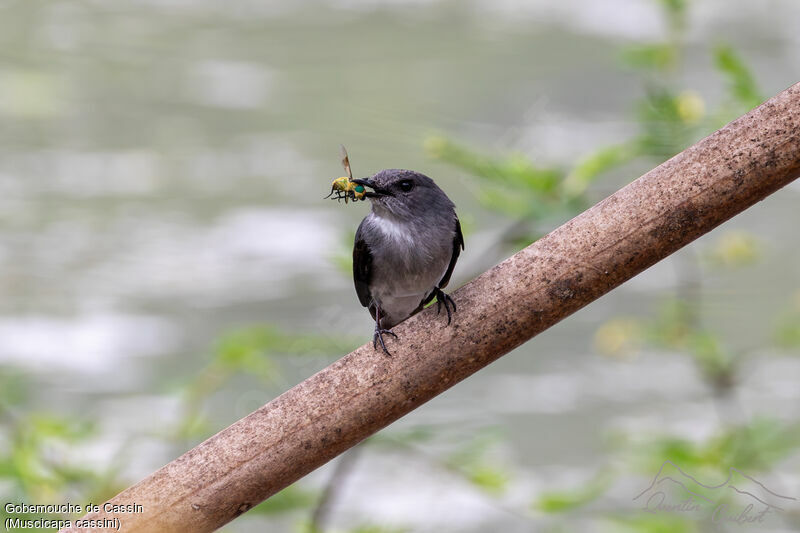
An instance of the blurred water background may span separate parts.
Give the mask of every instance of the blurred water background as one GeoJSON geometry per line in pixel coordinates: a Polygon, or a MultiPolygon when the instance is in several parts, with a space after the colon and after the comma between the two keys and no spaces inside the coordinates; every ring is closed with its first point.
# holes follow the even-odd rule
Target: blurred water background
{"type": "MultiPolygon", "coordinates": [[[[356,299],[348,269],[352,234],[369,207],[322,201],[332,178],[342,175],[337,146],[347,145],[355,174],[363,176],[388,167],[413,168],[434,177],[456,203],[466,234],[466,249],[453,277],[456,287],[575,214],[563,206],[520,221],[470,155],[505,167],[569,169],[589,153],[636,136],[642,119],[635,111],[660,71],[625,66],[624,51],[670,39],[670,14],[686,7],[680,66],[669,71],[669,83],[691,89],[678,94],[685,123],[712,113],[730,92],[712,49],[724,42],[746,63],[765,98],[798,81],[800,69],[800,4],[793,1],[696,0],[531,1],[331,0],[285,2],[156,0],[81,1],[3,0],[0,8],[0,499],[32,503],[81,502],[114,494],[372,337],[371,319],[356,299]]],[[[676,515],[638,516],[633,501],[664,458],[701,470],[718,483],[729,466],[761,472],[760,481],[799,499],[800,306],[799,187],[794,183],[395,424],[358,456],[328,515],[325,531],[796,531],[800,523],[798,506],[776,514],[767,525],[712,525],[676,515]],[[689,337],[649,342],[690,314],[689,337]]],[[[225,531],[297,531],[306,522],[332,472],[329,464],[268,505],[236,520],[225,531]]],[[[658,163],[653,157],[624,158],[580,192],[595,202],[658,163]]]]}

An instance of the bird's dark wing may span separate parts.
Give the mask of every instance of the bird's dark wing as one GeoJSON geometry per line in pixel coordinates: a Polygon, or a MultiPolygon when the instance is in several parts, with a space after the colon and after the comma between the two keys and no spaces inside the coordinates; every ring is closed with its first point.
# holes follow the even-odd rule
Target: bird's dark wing
{"type": "Polygon", "coordinates": [[[460,224],[460,222],[456,216],[455,227],[455,235],[453,241],[453,247],[451,259],[447,270],[438,285],[439,288],[443,288],[447,286],[461,251],[464,249],[464,242],[460,224]]]}
{"type": "Polygon", "coordinates": [[[353,274],[355,287],[360,303],[365,307],[369,307],[371,303],[372,299],[369,287],[372,275],[372,255],[368,246],[362,236],[363,221],[356,233],[353,254],[353,274]]]}

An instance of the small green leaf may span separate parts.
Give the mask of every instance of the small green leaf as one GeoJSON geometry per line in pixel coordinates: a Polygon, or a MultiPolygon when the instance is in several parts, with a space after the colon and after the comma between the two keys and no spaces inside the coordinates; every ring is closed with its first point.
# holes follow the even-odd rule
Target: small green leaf
{"type": "Polygon", "coordinates": [[[577,196],[583,193],[586,189],[600,174],[623,165],[640,154],[640,144],[636,142],[627,142],[602,148],[582,158],[564,181],[564,191],[569,196],[577,196]]]}
{"type": "Polygon", "coordinates": [[[279,514],[304,509],[308,509],[317,501],[317,495],[310,491],[300,488],[297,484],[293,484],[275,494],[263,502],[252,509],[250,513],[269,515],[279,514]]]}
{"type": "Polygon", "coordinates": [[[607,531],[617,533],[698,533],[697,521],[672,514],[660,513],[662,514],[650,514],[643,512],[641,514],[633,515],[629,513],[625,515],[613,516],[609,518],[614,525],[607,531]]]}
{"type": "Polygon", "coordinates": [[[496,495],[502,494],[505,490],[509,480],[508,474],[500,469],[486,464],[480,464],[468,469],[467,474],[470,481],[483,490],[488,493],[496,495]]]}
{"type": "Polygon", "coordinates": [[[576,488],[571,490],[556,490],[545,492],[533,503],[533,507],[543,512],[550,513],[560,513],[570,511],[583,506],[593,501],[603,494],[611,484],[612,479],[607,471],[601,471],[590,480],[576,488]]]}
{"type": "Polygon", "coordinates": [[[728,88],[734,100],[745,110],[751,109],[761,104],[764,99],[758,88],[754,77],[744,62],[729,45],[720,45],[715,48],[714,53],[715,64],[720,72],[724,75],[728,83],[728,88]]]}
{"type": "Polygon", "coordinates": [[[670,44],[664,43],[657,43],[653,44],[649,44],[630,46],[624,49],[622,55],[622,59],[623,63],[630,67],[638,69],[669,70],[676,66],[679,58],[679,52],[675,47],[670,44]]]}

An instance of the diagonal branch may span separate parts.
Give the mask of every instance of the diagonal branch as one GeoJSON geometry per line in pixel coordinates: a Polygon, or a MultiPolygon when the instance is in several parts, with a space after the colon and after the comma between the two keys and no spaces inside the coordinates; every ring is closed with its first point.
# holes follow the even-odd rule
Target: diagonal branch
{"type": "MultiPolygon", "coordinates": [[[[450,328],[430,308],[394,328],[400,339],[391,343],[392,358],[372,349],[371,343],[359,348],[201,444],[111,500],[112,504],[140,504],[144,512],[136,514],[97,513],[88,518],[119,518],[125,531],[148,532],[207,532],[220,527],[273,494],[617,286],[800,176],[800,84],[796,84],[648,173],[453,293],[459,310],[450,328]]],[[[90,531],[76,527],[65,531],[90,531]]]]}

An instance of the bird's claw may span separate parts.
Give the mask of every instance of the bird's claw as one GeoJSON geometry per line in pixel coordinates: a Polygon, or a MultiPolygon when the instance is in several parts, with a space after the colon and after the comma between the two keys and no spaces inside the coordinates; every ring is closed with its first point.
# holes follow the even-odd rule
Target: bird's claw
{"type": "Polygon", "coordinates": [[[379,341],[382,349],[385,353],[387,355],[391,356],[391,354],[386,347],[384,341],[382,334],[386,333],[391,335],[396,338],[399,338],[396,334],[389,329],[382,329],[376,325],[376,326],[373,338],[373,348],[377,350],[377,342],[379,341]]]}
{"type": "Polygon", "coordinates": [[[440,312],[443,303],[447,314],[447,319],[448,317],[447,325],[450,325],[452,318],[452,313],[457,310],[456,305],[453,299],[447,294],[438,287],[434,291],[436,296],[437,302],[437,316],[440,312]],[[452,304],[452,312],[450,308],[452,304]]]}

